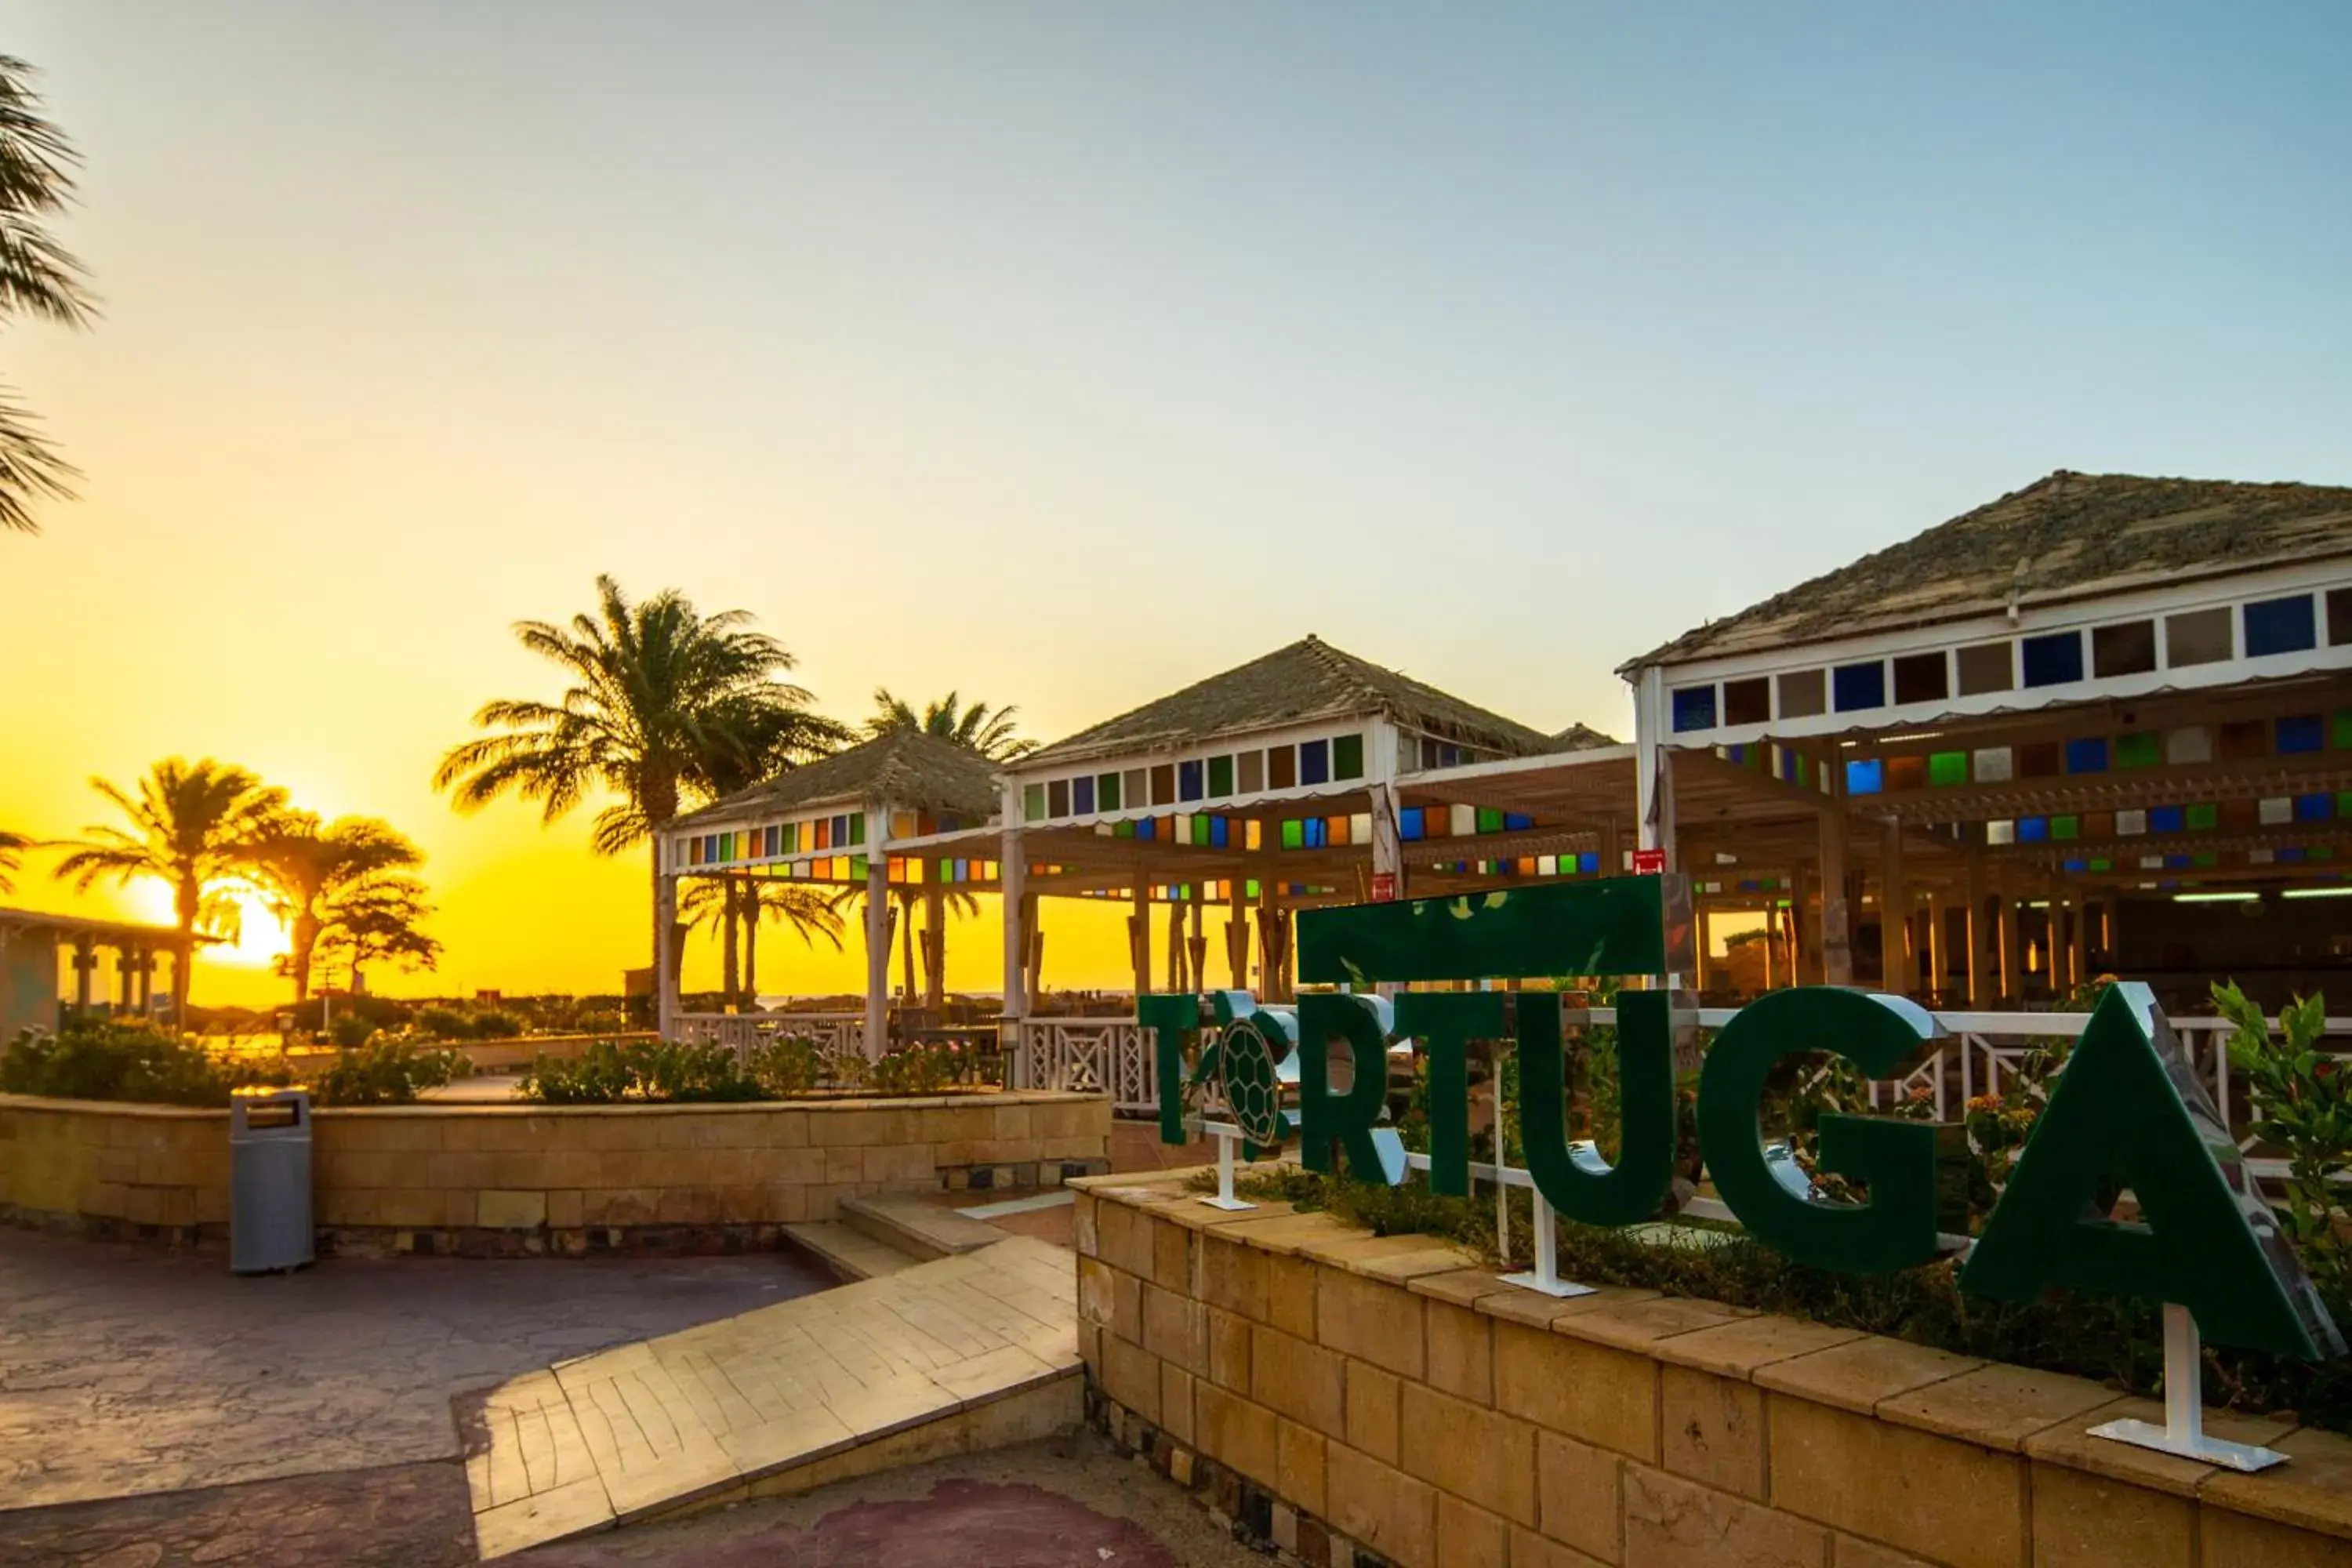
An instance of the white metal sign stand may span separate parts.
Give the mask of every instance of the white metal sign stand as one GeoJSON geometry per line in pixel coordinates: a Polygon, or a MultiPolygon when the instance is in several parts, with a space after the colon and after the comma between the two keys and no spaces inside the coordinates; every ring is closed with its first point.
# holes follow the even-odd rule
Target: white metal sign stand
{"type": "Polygon", "coordinates": [[[1226,1124],[1204,1123],[1202,1130],[1216,1139],[1218,1146],[1218,1190],[1215,1194],[1202,1197],[1198,1200],[1202,1205],[1226,1211],[1237,1211],[1252,1209],[1259,1205],[1234,1196],[1235,1147],[1241,1140],[1240,1129],[1226,1124]]]}
{"type": "Polygon", "coordinates": [[[2200,1337],[2189,1308],[2169,1301],[2164,1305],[2166,1423],[2161,1426],[2136,1419],[2119,1419],[2090,1428],[2091,1435],[2201,1461],[2250,1474],[2285,1462],[2289,1456],[2263,1447],[2208,1436],[2202,1429],[2200,1337]]]}

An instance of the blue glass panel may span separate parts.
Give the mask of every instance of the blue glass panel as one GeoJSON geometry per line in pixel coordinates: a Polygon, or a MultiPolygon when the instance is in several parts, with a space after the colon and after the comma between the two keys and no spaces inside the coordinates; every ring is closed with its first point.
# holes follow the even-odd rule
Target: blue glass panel
{"type": "Polygon", "coordinates": [[[1138,820],[1135,824],[1135,837],[1140,840],[1154,840],[1157,837],[1157,819],[1148,817],[1138,820]]]}
{"type": "Polygon", "coordinates": [[[1202,798],[1205,791],[1203,763],[1200,760],[1180,762],[1178,765],[1178,795],[1181,801],[1194,801],[1202,798]]]}
{"type": "Polygon", "coordinates": [[[2331,795],[2323,793],[2296,795],[2294,799],[2294,818],[2302,822],[2324,822],[2331,819],[2334,813],[2334,800],[2331,795]]]}
{"type": "Polygon", "coordinates": [[[2308,650],[2316,645],[2316,622],[2313,596],[2306,595],[2247,604],[2243,608],[2246,656],[2254,657],[2308,650]]]}
{"type": "Polygon", "coordinates": [[[2017,819],[2015,826],[2015,837],[2018,842],[2046,842],[2049,837],[2049,822],[2046,816],[2030,816],[2017,819]]]}
{"type": "Polygon", "coordinates": [[[2087,870],[2089,863],[2084,859],[2069,859],[2063,862],[2063,869],[2069,873],[2080,873],[2087,870]]]}
{"type": "Polygon", "coordinates": [[[2149,833],[2160,835],[2186,832],[2186,809],[2179,805],[2164,805],[2150,808],[2147,813],[2147,826],[2149,833]]]}
{"type": "Polygon", "coordinates": [[[2021,643],[2024,685],[2030,688],[2078,682],[2084,679],[2084,659],[2081,632],[2069,631],[2023,638],[2021,643]]]}
{"type": "Polygon", "coordinates": [[[1846,791],[1851,795],[1881,794],[1884,786],[1884,764],[1879,759],[1848,761],[1845,764],[1846,791]]]}
{"type": "Polygon", "coordinates": [[[2068,773],[2095,773],[2108,771],[2108,742],[2104,737],[2070,740],[2065,744],[2065,767],[2068,773]]]}
{"type": "Polygon", "coordinates": [[[2164,857],[2165,869],[2182,869],[2190,868],[2194,858],[2186,854],[2170,854],[2164,857]]]}
{"type": "Polygon", "coordinates": [[[1672,694],[1672,723],[1676,732],[1705,730],[1716,727],[1717,690],[1713,685],[1675,689],[1672,694]]]}
{"type": "Polygon", "coordinates": [[[1310,848],[1327,847],[1328,844],[1328,828],[1327,819],[1318,816],[1305,819],[1305,847],[1310,848]]]}
{"type": "Polygon", "coordinates": [[[1534,818],[1529,815],[1506,813],[1504,825],[1507,831],[1528,830],[1534,826],[1534,818]]]}
{"type": "Polygon", "coordinates": [[[2281,863],[2302,863],[2305,858],[2305,849],[2301,847],[2282,847],[2275,851],[2275,859],[2281,863]]]}
{"type": "Polygon", "coordinates": [[[1418,840],[1425,837],[1423,808],[1408,807],[1399,810],[1400,837],[1404,840],[1418,840]]]}
{"type": "Polygon", "coordinates": [[[2323,749],[2325,739],[2323,720],[2318,716],[2281,717],[2276,722],[2276,750],[2281,755],[2319,752],[2323,749]]]}
{"type": "Polygon", "coordinates": [[[1095,810],[1095,795],[1096,779],[1091,776],[1081,776],[1072,782],[1072,806],[1075,815],[1091,815],[1095,810]]]}
{"type": "Polygon", "coordinates": [[[1599,858],[1597,852],[1584,852],[1577,857],[1579,871],[1585,873],[1593,873],[1599,869],[1599,858]]]}
{"type": "Polygon", "coordinates": [[[1885,705],[1885,669],[1883,660],[1836,667],[1832,671],[1833,707],[1840,712],[1876,709],[1885,705]]]}
{"type": "Polygon", "coordinates": [[[1298,748],[1299,782],[1303,786],[1328,783],[1329,779],[1329,742],[1324,739],[1301,743],[1298,748]]]}

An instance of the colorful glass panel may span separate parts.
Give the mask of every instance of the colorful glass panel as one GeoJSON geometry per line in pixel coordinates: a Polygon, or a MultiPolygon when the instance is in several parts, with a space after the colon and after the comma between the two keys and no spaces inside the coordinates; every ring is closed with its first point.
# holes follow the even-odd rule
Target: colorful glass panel
{"type": "Polygon", "coordinates": [[[2255,658],[2309,650],[2315,647],[2317,638],[2314,599],[2308,593],[2291,596],[2245,604],[2242,610],[2246,656],[2255,658]]]}
{"type": "Polygon", "coordinates": [[[2035,688],[2078,682],[2084,679],[2083,638],[2079,629],[2021,638],[2021,650],[2025,687],[2035,688]]]}
{"type": "Polygon", "coordinates": [[[2323,720],[2318,714],[2278,718],[2275,726],[2276,751],[2282,755],[2315,752],[2323,749],[2325,742],[2323,720]]]}
{"type": "Polygon", "coordinates": [[[1882,793],[1884,786],[1884,771],[1882,762],[1877,759],[1858,759],[1848,761],[1844,766],[1845,789],[1849,795],[1864,795],[1882,793]]]}
{"type": "Polygon", "coordinates": [[[1886,698],[1885,664],[1882,661],[1875,660],[1837,667],[1832,671],[1832,687],[1834,708],[1839,712],[1864,710],[1885,707],[1886,698]]]}
{"type": "Polygon", "coordinates": [[[1318,785],[1329,782],[1329,742],[1324,739],[1300,742],[1297,749],[1298,763],[1298,783],[1303,785],[1318,785]]]}
{"type": "Polygon", "coordinates": [[[1331,742],[1332,752],[1331,763],[1332,775],[1337,780],[1349,781],[1364,777],[1364,761],[1363,738],[1360,733],[1336,736],[1331,742]]]}
{"type": "Polygon", "coordinates": [[[2071,740],[2065,743],[2065,771],[2071,774],[2099,773],[2108,771],[2108,743],[2105,737],[2089,737],[2071,740]]]}
{"type": "Polygon", "coordinates": [[[2163,759],[2162,735],[2152,731],[2119,735],[2115,743],[2115,758],[2117,768],[2138,769],[2161,765],[2163,759]]]}
{"type": "Polygon", "coordinates": [[[1181,802],[1193,802],[1202,798],[1205,792],[1204,764],[1200,759],[1181,762],[1178,766],[1177,796],[1181,802]]]}
{"type": "Polygon", "coordinates": [[[1424,836],[1423,820],[1423,809],[1419,807],[1405,807],[1399,810],[1399,832],[1401,839],[1408,841],[1421,840],[1424,836]]]}
{"type": "Polygon", "coordinates": [[[1234,759],[1231,754],[1208,758],[1207,766],[1207,794],[1210,798],[1223,799],[1234,794],[1234,759]]]}
{"type": "Polygon", "coordinates": [[[1096,808],[1096,780],[1091,776],[1082,776],[1070,781],[1070,797],[1073,815],[1081,816],[1094,815],[1096,808]]]}
{"type": "Polygon", "coordinates": [[[1717,688],[1712,684],[1675,689],[1671,695],[1673,728],[1676,733],[1711,729],[1716,726],[1717,704],[1717,688]]]}

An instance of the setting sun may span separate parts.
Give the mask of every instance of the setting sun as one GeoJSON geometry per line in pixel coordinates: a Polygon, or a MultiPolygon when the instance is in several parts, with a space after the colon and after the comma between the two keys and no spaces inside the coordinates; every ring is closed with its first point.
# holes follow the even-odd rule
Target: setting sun
{"type": "MultiPolygon", "coordinates": [[[[267,971],[291,950],[289,931],[258,890],[244,883],[220,884],[213,890],[226,894],[236,906],[237,917],[233,939],[205,945],[199,950],[199,963],[246,971],[267,971]]],[[[162,926],[174,921],[171,889],[156,879],[142,879],[133,884],[130,893],[138,918],[162,926]]]]}

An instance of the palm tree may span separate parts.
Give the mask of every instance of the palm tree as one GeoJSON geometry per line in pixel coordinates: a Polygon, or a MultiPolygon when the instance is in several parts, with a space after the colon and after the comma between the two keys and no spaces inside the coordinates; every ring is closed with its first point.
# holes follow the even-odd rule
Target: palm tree
{"type": "Polygon", "coordinates": [[[90,826],[55,870],[84,891],[103,877],[126,884],[142,876],[159,879],[172,888],[178,936],[173,979],[174,1020],[184,1021],[195,931],[234,928],[236,903],[222,884],[247,870],[251,847],[266,826],[285,805],[284,791],[264,785],[249,772],[206,758],[192,764],[177,757],[156,763],[140,782],[136,800],[110,783],[93,777],[91,786],[121,811],[132,826],[130,832],[107,825],[90,826]]]}
{"type": "Polygon", "coordinates": [[[964,708],[954,690],[940,700],[927,702],[919,716],[911,705],[882,687],[875,691],[876,712],[865,725],[868,736],[877,736],[901,729],[914,729],[975,752],[992,761],[1010,761],[1037,748],[1037,742],[1018,737],[1015,729],[1016,706],[994,708],[982,701],[964,708]]]}
{"type": "Polygon", "coordinates": [[[9,890],[13,886],[9,874],[20,866],[22,851],[31,847],[31,840],[22,835],[0,830],[0,890],[9,890]]]}
{"type": "Polygon", "coordinates": [[[348,817],[325,826],[313,812],[288,810],[267,824],[248,851],[250,867],[274,910],[288,924],[291,949],[281,962],[281,970],[293,980],[297,1005],[309,998],[313,953],[339,914],[370,908],[368,895],[403,884],[422,892],[421,885],[396,873],[422,863],[424,856],[415,844],[383,821],[348,817]]]}
{"type": "MultiPolygon", "coordinates": [[[[509,793],[542,803],[544,821],[555,822],[599,787],[618,797],[594,818],[591,843],[598,854],[615,855],[670,823],[691,795],[708,793],[710,758],[744,753],[766,732],[774,754],[814,755],[837,742],[842,727],[806,710],[810,694],[776,678],[795,661],[777,639],[749,629],[750,616],[739,610],[705,616],[674,589],[633,605],[611,576],[597,577],[597,612],[575,616],[568,626],[526,621],[514,628],[522,646],[559,667],[572,682],[556,703],[506,699],[487,703],[476,715],[477,726],[498,731],[452,748],[436,772],[436,787],[453,790],[457,809],[472,811],[509,793]]],[[[650,873],[657,912],[661,865],[656,838],[650,873]]],[[[653,963],[660,965],[665,933],[654,915],[653,963]]]]}
{"type": "MultiPolygon", "coordinates": [[[[61,130],[41,116],[41,96],[30,86],[36,69],[17,57],[0,55],[0,321],[26,314],[74,328],[86,327],[95,317],[95,302],[85,288],[86,268],[47,233],[42,221],[61,214],[73,201],[79,155],[61,130]]],[[[0,531],[38,531],[29,507],[34,498],[71,499],[70,481],[79,476],[35,428],[37,418],[0,387],[0,531]]]]}

